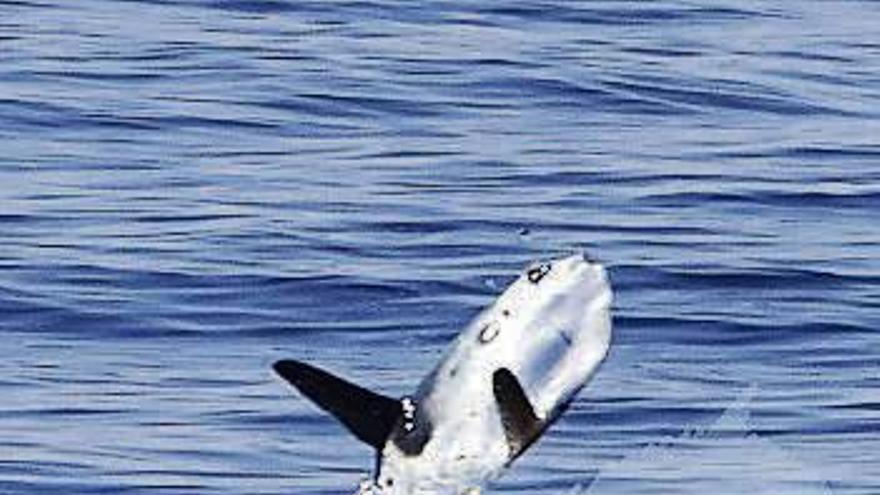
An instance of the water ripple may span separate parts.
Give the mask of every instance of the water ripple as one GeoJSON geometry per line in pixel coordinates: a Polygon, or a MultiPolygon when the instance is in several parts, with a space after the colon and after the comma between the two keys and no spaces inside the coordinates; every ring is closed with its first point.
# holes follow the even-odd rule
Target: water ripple
{"type": "Polygon", "coordinates": [[[878,80],[876,29],[880,13],[872,2],[558,2],[287,2],[272,0],[84,0],[77,2],[14,0],[0,3],[0,263],[0,452],[1,493],[348,493],[371,465],[372,454],[271,376],[270,363],[284,357],[308,359],[391,395],[410,393],[453,337],[530,261],[586,249],[606,262],[615,288],[615,345],[604,367],[557,425],[495,486],[497,493],[568,493],[579,484],[585,493],[685,493],[723,491],[755,473],[768,494],[831,486],[838,495],[880,492],[876,431],[878,264],[878,80]],[[733,403],[747,410],[748,423],[703,436],[733,403]],[[691,456],[740,471],[702,471],[691,456]],[[747,469],[784,462],[786,470],[747,469]]]}

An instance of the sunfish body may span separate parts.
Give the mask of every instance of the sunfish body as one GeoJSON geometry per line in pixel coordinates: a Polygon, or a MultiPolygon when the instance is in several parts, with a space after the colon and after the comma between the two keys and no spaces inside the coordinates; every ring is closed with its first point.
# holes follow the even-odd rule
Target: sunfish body
{"type": "Polygon", "coordinates": [[[579,254],[531,266],[461,332],[434,370],[424,378],[414,394],[398,400],[376,394],[310,365],[287,359],[273,365],[277,373],[324,409],[338,418],[356,437],[377,449],[377,466],[373,480],[361,487],[360,494],[403,495],[474,494],[522,453],[553,423],[594,373],[610,347],[612,293],[605,268],[579,254]]]}

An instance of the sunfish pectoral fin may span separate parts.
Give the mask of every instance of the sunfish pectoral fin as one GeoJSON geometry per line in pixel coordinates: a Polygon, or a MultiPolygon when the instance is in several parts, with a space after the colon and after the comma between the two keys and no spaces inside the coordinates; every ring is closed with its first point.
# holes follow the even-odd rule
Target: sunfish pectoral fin
{"type": "Polygon", "coordinates": [[[511,462],[524,452],[541,434],[546,425],[536,414],[523,388],[513,373],[508,368],[500,368],[493,373],[493,392],[497,403],[502,424],[510,451],[508,462],[511,462]]]}
{"type": "Polygon", "coordinates": [[[283,378],[323,409],[330,413],[346,426],[358,439],[380,451],[383,447],[402,414],[402,407],[399,401],[370,391],[347,381],[323,370],[295,360],[280,360],[273,365],[274,370],[283,378]]]}

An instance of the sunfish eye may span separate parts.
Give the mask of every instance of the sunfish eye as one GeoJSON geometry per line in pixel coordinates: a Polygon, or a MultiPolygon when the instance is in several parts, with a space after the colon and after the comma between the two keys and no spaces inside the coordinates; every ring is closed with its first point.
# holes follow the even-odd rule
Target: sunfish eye
{"type": "Polygon", "coordinates": [[[550,263],[544,263],[528,270],[527,275],[528,280],[532,283],[536,284],[549,273],[552,267],[550,263]]]}

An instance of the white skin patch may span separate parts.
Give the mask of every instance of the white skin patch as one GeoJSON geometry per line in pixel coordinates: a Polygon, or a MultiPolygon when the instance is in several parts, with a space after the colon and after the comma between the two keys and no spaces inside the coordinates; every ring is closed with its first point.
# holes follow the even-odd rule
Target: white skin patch
{"type": "Polygon", "coordinates": [[[404,422],[404,428],[407,432],[411,431],[415,428],[414,421],[416,407],[411,398],[409,397],[404,397],[401,402],[403,412],[404,422]]]}
{"type": "Polygon", "coordinates": [[[597,369],[610,346],[611,326],[610,309],[612,293],[604,268],[599,264],[585,261],[582,256],[572,256],[530,267],[489,307],[466,328],[451,346],[435,370],[421,384],[413,400],[403,401],[405,430],[408,407],[412,418],[416,407],[430,419],[430,437],[418,455],[407,456],[390,440],[383,449],[376,495],[462,495],[479,488],[499,474],[509,461],[511,455],[492,390],[492,376],[500,367],[510,370],[524,390],[539,420],[550,423],[597,369]]]}

